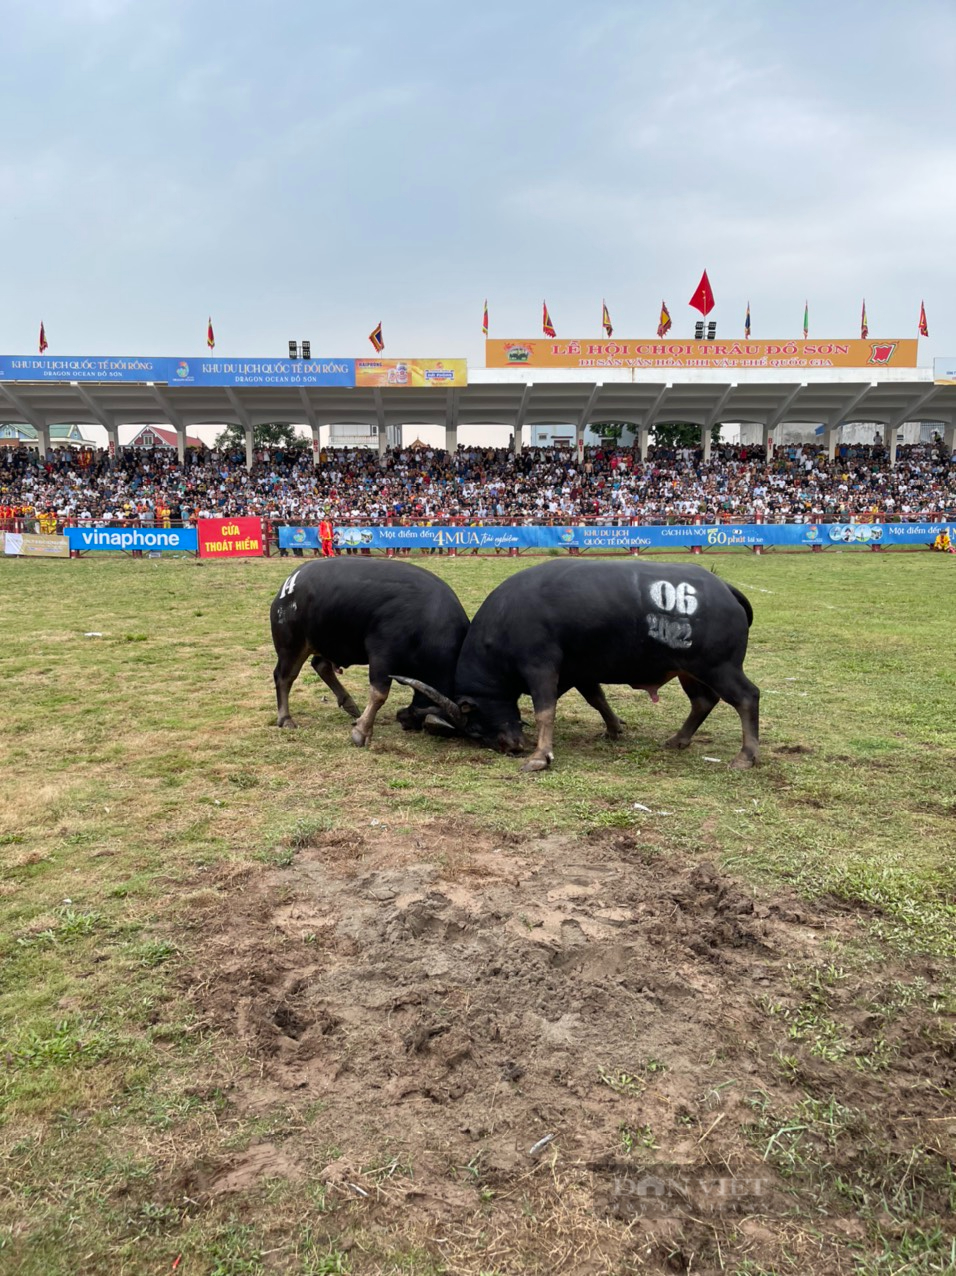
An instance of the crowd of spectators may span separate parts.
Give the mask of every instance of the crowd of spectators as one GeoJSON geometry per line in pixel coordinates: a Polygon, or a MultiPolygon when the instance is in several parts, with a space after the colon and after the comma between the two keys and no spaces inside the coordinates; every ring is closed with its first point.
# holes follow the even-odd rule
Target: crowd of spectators
{"type": "Polygon", "coordinates": [[[818,445],[780,446],[768,458],[760,446],[719,444],[706,461],[700,449],[651,447],[645,460],[630,448],[587,447],[581,465],[572,450],[560,448],[501,449],[465,446],[451,454],[422,445],[390,449],[381,456],[372,449],[323,449],[315,460],[310,448],[261,450],[248,470],[243,452],[190,448],[182,464],[171,449],[121,449],[116,458],[101,450],[56,449],[42,457],[27,447],[0,448],[0,520],[12,517],[81,524],[192,522],[198,518],[258,515],[274,523],[315,525],[324,515],[337,524],[393,521],[474,523],[481,522],[553,523],[596,522],[841,521],[853,518],[952,519],[956,513],[956,461],[937,436],[929,443],[899,447],[895,467],[881,445],[842,445],[832,461],[818,445]]]}

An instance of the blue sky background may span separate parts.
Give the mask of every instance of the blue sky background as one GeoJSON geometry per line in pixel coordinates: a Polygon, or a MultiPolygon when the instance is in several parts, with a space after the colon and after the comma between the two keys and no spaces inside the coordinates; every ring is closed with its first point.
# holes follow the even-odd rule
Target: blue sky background
{"type": "Polygon", "coordinates": [[[283,355],[290,337],[310,337],[315,355],[371,354],[366,335],[382,319],[388,354],[482,358],[481,308],[488,296],[493,336],[539,336],[542,297],[562,337],[598,336],[602,296],[607,299],[618,337],[651,337],[663,296],[674,319],[673,336],[691,336],[695,314],[686,304],[705,267],[714,287],[719,337],[740,336],[749,297],[755,338],[799,337],[807,297],[812,337],[858,336],[861,300],[866,297],[871,337],[915,337],[920,299],[925,298],[932,339],[921,342],[920,361],[956,353],[956,18],[951,0],[906,5],[862,0],[782,6],[755,0],[587,5],[556,0],[492,0],[468,8],[423,0],[364,6],[295,1],[269,6],[238,0],[50,0],[4,6],[0,112],[5,126],[0,158],[0,352],[32,353],[42,317],[52,353],[193,354],[203,351],[207,314],[213,317],[219,354],[283,355]]]}

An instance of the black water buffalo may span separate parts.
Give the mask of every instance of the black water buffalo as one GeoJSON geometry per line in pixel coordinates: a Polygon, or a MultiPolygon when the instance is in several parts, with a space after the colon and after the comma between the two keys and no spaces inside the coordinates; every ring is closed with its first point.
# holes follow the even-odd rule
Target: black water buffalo
{"type": "Polygon", "coordinates": [[[536,772],[551,764],[556,701],[573,687],[602,715],[610,738],[619,736],[624,726],[606,701],[601,683],[624,684],[647,691],[656,703],[661,685],[677,676],[691,702],[690,713],[680,730],[665,744],[682,750],[721,698],[737,709],[743,728],[743,746],[731,765],[740,769],[752,766],[757,756],[759,691],[742,673],[753,609],[742,594],[703,568],[636,561],[592,562],[573,559],[542,564],[512,575],[488,596],[474,618],[459,655],[453,698],[415,679],[399,678],[431,698],[455,727],[469,737],[504,752],[522,752],[522,726],[518,709],[519,695],[531,694],[537,726],[537,746],[523,769],[536,772]]]}
{"type": "MultiPolygon", "coordinates": [[[[357,747],[369,745],[377,712],[386,701],[391,683],[389,671],[397,667],[429,681],[440,693],[453,691],[456,661],[469,625],[465,611],[453,590],[433,573],[404,562],[363,558],[315,559],[289,575],[270,606],[271,631],[278,659],[274,672],[280,727],[295,727],[288,704],[290,690],[305,661],[311,654],[313,668],[335,694],[338,705],[356,720],[350,736],[357,747]],[[366,709],[361,711],[336,676],[346,665],[369,665],[370,694],[366,709]]],[[[410,706],[396,716],[406,730],[417,730],[435,709],[430,699],[417,691],[410,706]]]]}

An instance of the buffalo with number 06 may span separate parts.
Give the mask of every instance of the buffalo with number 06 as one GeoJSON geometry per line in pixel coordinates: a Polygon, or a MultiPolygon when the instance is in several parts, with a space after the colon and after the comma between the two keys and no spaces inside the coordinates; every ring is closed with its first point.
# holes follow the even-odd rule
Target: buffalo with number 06
{"type": "MultiPolygon", "coordinates": [[[[370,744],[375,718],[390,692],[389,670],[400,667],[449,695],[453,689],[457,657],[468,628],[467,615],[453,590],[434,574],[405,562],[339,557],[311,561],[290,574],[270,606],[271,631],[278,659],[274,672],[280,727],[296,727],[289,711],[289,692],[304,663],[311,656],[314,670],[335,695],[338,705],[355,720],[350,737],[358,748],[370,744]],[[368,664],[370,687],[368,705],[361,711],[337,677],[346,666],[368,664]]],[[[424,723],[437,732],[453,730],[436,716],[431,699],[417,691],[410,705],[396,715],[405,730],[420,730],[424,723]]]]}
{"type": "Polygon", "coordinates": [[[473,620],[460,652],[452,697],[412,677],[397,677],[432,699],[452,725],[467,738],[511,754],[525,752],[518,701],[523,693],[532,696],[537,730],[536,746],[522,769],[537,772],[552,763],[556,700],[573,687],[601,714],[610,738],[621,736],[624,726],[607,701],[601,684],[623,684],[647,692],[655,703],[661,686],[676,677],[690,700],[690,714],[665,746],[683,750],[712,709],[723,699],[738,712],[743,730],[742,748],[730,765],[740,769],[752,766],[757,758],[759,692],[742,671],[753,614],[747,597],[704,568],[644,562],[593,562],[572,559],[544,564],[513,574],[487,597],[473,620]]]}

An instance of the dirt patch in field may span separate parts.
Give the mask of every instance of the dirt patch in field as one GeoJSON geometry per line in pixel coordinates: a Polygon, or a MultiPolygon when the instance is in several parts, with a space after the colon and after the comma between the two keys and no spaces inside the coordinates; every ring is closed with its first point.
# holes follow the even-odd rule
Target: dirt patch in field
{"type": "Polygon", "coordinates": [[[269,1177],[320,1185],[329,1245],[348,1251],[352,1272],[379,1272],[395,1251],[433,1254],[436,1272],[567,1272],[854,1271],[860,1250],[921,1221],[946,1228],[956,1129],[942,1106],[956,1079],[952,1021],[939,997],[935,969],[875,964],[850,978],[837,963],[840,946],[863,935],[858,916],[826,901],[813,905],[791,895],[756,895],[707,862],[677,863],[634,835],[496,842],[466,825],[435,825],[411,836],[380,827],[319,835],[296,850],[294,865],[247,880],[202,927],[202,965],[188,976],[198,1013],[208,1027],[240,1044],[250,1063],[227,1094],[227,1118],[265,1121],[280,1110],[298,1114],[283,1138],[197,1169],[190,1193],[233,1197],[269,1177]]]}

